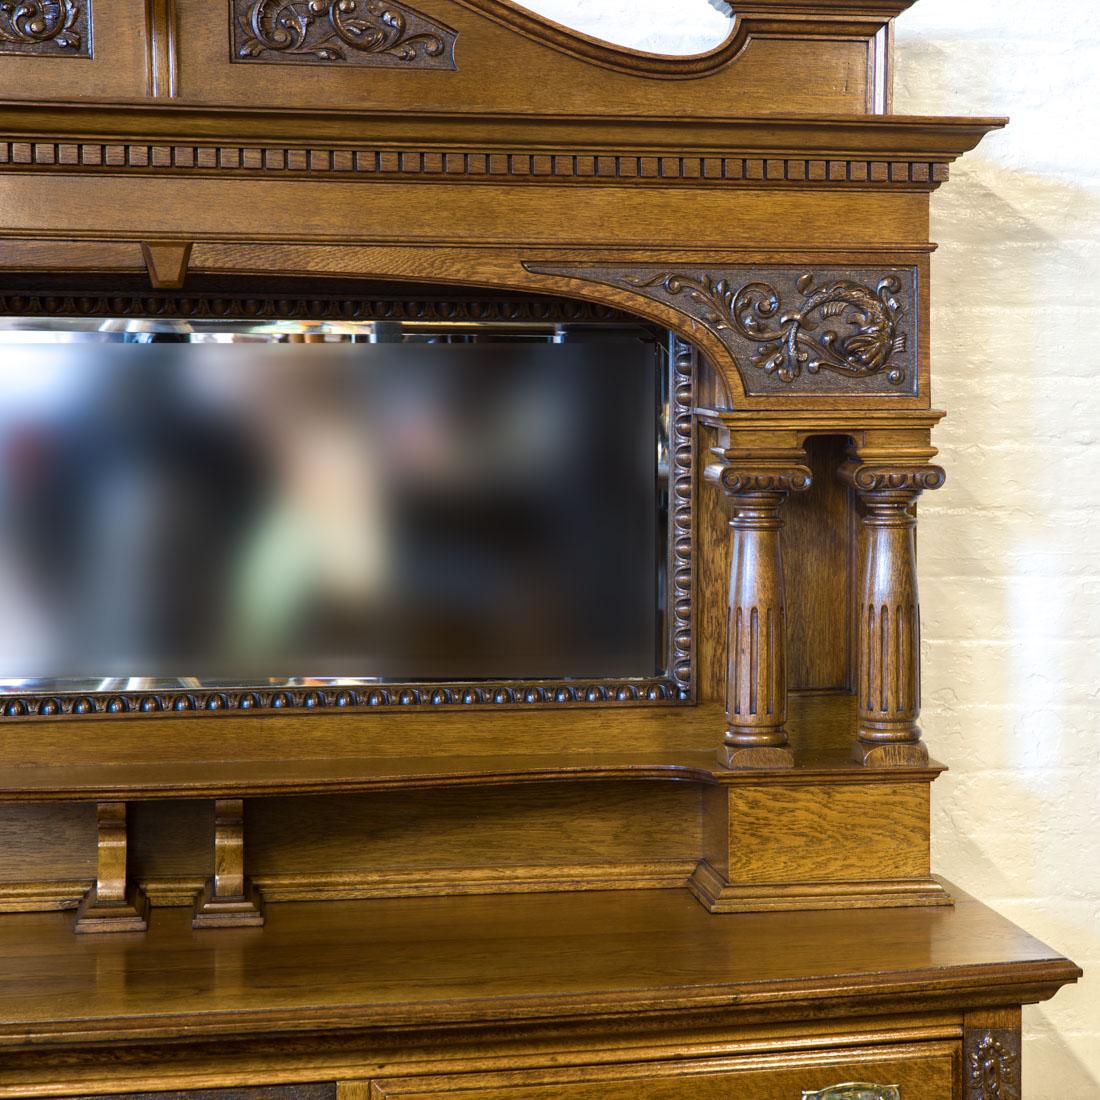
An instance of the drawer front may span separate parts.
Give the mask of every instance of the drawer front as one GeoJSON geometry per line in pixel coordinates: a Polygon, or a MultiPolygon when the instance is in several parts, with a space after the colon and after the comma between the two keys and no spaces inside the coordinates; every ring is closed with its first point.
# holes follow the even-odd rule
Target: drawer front
{"type": "MultiPolygon", "coordinates": [[[[856,1082],[880,1086],[896,1086],[898,1100],[954,1100],[960,1054],[958,1044],[946,1042],[877,1047],[868,1050],[807,1053],[561,1069],[380,1080],[372,1083],[370,1100],[437,1100],[441,1097],[475,1100],[803,1100],[804,1093],[824,1092],[826,1100],[878,1100],[873,1092],[830,1091],[834,1085],[856,1082]]],[[[881,1089],[882,1100],[892,1095],[889,1089],[881,1089]]]]}

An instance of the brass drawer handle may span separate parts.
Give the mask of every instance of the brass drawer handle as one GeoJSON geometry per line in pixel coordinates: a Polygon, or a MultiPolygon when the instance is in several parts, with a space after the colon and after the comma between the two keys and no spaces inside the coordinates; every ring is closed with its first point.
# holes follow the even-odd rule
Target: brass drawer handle
{"type": "Polygon", "coordinates": [[[895,1085],[877,1085],[865,1083],[846,1083],[832,1086],[819,1091],[803,1091],[801,1100],[901,1100],[900,1087],[895,1085]]]}

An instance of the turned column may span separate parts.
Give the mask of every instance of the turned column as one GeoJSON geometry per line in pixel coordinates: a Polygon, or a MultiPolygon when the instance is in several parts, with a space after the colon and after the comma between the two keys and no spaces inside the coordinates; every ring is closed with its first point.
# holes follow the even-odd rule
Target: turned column
{"type": "Polygon", "coordinates": [[[129,882],[127,868],[128,839],[127,828],[127,808],[124,802],[97,803],[97,879],[81,901],[76,914],[75,931],[79,933],[144,931],[148,924],[149,901],[142,890],[129,882]]]}
{"type": "Polygon", "coordinates": [[[939,488],[946,480],[943,469],[929,465],[906,467],[863,465],[850,461],[841,468],[842,477],[856,489],[864,508],[860,534],[858,608],[856,623],[858,658],[856,683],[860,721],[853,755],[858,762],[870,767],[923,766],[929,761],[917,722],[920,712],[920,617],[917,579],[914,505],[923,490],[939,488]]]}
{"type": "Polygon", "coordinates": [[[786,657],[786,617],[781,536],[783,504],[790,492],[807,490],[811,482],[811,470],[801,465],[753,465],[728,462],[708,469],[707,478],[718,484],[730,498],[732,551],[727,622],[726,732],[718,760],[728,768],[790,768],[794,762],[785,727],[787,715],[786,657]]]}

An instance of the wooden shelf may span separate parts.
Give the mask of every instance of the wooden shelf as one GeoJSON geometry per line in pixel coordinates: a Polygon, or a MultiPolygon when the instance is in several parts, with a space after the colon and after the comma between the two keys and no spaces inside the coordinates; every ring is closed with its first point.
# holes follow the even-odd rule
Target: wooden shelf
{"type": "Polygon", "coordinates": [[[848,756],[855,721],[853,699],[847,695],[826,694],[795,697],[790,725],[798,766],[791,771],[730,771],[718,765],[716,751],[724,718],[718,705],[661,709],[573,710],[550,715],[537,711],[484,712],[485,743],[503,750],[472,755],[468,713],[358,715],[319,717],[289,725],[271,718],[183,718],[172,720],[64,721],[12,728],[0,764],[0,801],[99,801],[236,797],[570,781],[631,780],[691,781],[712,784],[801,784],[825,777],[831,782],[929,782],[943,769],[939,765],[898,771],[860,768],[848,756]],[[465,752],[458,756],[445,750],[465,732],[465,752]],[[423,753],[394,752],[402,747],[423,746],[423,753]],[[552,722],[554,742],[547,742],[548,719],[552,722]]]}
{"type": "Polygon", "coordinates": [[[708,915],[683,891],[648,891],[283,904],[269,905],[266,928],[193,932],[188,909],[157,909],[146,934],[73,937],[71,913],[7,915],[0,943],[0,1047],[84,1043],[316,1030],[408,1028],[420,1024],[502,1025],[697,1010],[744,1014],[813,1006],[813,1013],[854,1014],[867,999],[948,996],[954,1005],[991,998],[1041,1000],[1081,973],[1074,965],[964,894],[954,910],[921,908],[892,912],[888,921],[876,910],[724,916],[708,915]]]}

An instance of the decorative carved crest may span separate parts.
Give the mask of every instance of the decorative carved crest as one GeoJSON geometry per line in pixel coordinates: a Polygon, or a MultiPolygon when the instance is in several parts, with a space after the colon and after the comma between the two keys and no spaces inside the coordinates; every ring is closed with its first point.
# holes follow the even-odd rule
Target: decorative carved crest
{"type": "Polygon", "coordinates": [[[815,394],[916,394],[917,386],[915,271],[900,268],[883,273],[867,269],[849,269],[812,272],[785,267],[736,267],[724,272],[625,267],[555,267],[528,265],[530,271],[586,279],[634,290],[673,307],[708,328],[732,353],[748,394],[806,393],[815,394]]]}
{"type": "MultiPolygon", "coordinates": [[[[823,369],[850,376],[871,375],[885,371],[894,353],[906,350],[906,335],[897,328],[904,311],[894,296],[901,286],[895,275],[880,279],[876,293],[851,280],[840,280],[814,291],[814,275],[807,273],[798,278],[797,288],[805,297],[800,310],[780,313],[782,303],[775,287],[763,282],[747,284],[735,292],[727,279],[716,280],[708,274],[699,279],[669,273],[647,280],[628,278],[630,284],[645,288],[659,284],[672,298],[684,293],[698,306],[707,311],[705,321],[717,331],[734,331],[760,345],[752,358],[753,365],[789,384],[801,376],[803,369],[814,375],[823,369]],[[827,329],[819,337],[813,334],[820,322],[836,316],[856,330],[847,334],[827,329]]],[[[902,382],[903,373],[895,368],[889,371],[886,378],[892,385],[902,382]]]]}
{"type": "Polygon", "coordinates": [[[91,45],[88,24],[88,0],[0,0],[0,54],[91,57],[91,45]]]}
{"type": "Polygon", "coordinates": [[[967,1054],[967,1100],[1020,1100],[1021,1093],[1019,1040],[1015,1031],[997,1031],[977,1032],[967,1054]]]}
{"type": "Polygon", "coordinates": [[[232,0],[234,19],[233,60],[285,63],[342,63],[366,66],[423,68],[455,70],[454,49],[457,32],[430,19],[409,6],[389,0],[232,0]]]}

